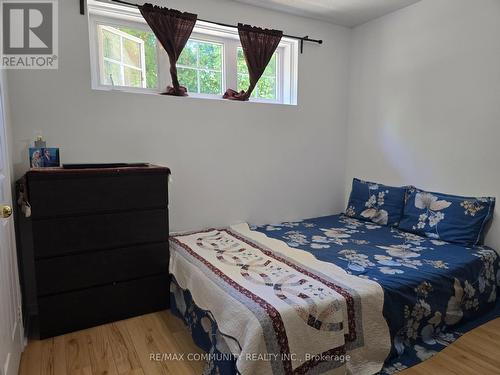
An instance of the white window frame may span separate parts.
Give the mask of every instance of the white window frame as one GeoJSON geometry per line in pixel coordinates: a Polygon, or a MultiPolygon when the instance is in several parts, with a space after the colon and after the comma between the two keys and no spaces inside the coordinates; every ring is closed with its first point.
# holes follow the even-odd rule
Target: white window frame
{"type": "MultiPolygon", "coordinates": [[[[168,57],[162,47],[157,48],[158,80],[158,88],[154,89],[105,85],[101,84],[100,62],[97,26],[102,25],[114,27],[128,27],[142,30],[151,31],[138,9],[97,0],[87,0],[89,19],[90,47],[92,82],[92,89],[112,91],[111,90],[157,94],[164,91],[167,86],[172,84],[168,69],[169,65],[168,57]]],[[[212,23],[201,21],[197,21],[190,39],[224,44],[223,46],[222,93],[229,88],[237,89],[237,48],[241,47],[237,29],[221,26],[212,23]]],[[[278,55],[277,99],[273,100],[257,98],[250,98],[250,102],[274,103],[276,104],[297,105],[298,65],[298,52],[299,44],[298,40],[283,37],[276,51],[278,55]]],[[[189,93],[190,98],[200,98],[221,99],[221,95],[189,93]]]]}
{"type": "MultiPolygon", "coordinates": [[[[143,40],[134,36],[128,34],[114,27],[100,24],[97,27],[99,31],[97,31],[98,35],[99,61],[99,70],[100,84],[106,85],[102,83],[105,79],[104,74],[104,62],[107,61],[119,65],[123,79],[125,78],[125,67],[139,71],[141,74],[141,88],[146,88],[146,71],[145,48],[143,40]],[[101,30],[104,30],[120,37],[120,61],[103,56],[103,40],[101,30]],[[140,62],[141,68],[125,63],[124,58],[124,40],[130,40],[138,44],[140,49],[140,62]]],[[[129,87],[131,86],[121,86],[113,83],[111,86],[129,87]]]]}

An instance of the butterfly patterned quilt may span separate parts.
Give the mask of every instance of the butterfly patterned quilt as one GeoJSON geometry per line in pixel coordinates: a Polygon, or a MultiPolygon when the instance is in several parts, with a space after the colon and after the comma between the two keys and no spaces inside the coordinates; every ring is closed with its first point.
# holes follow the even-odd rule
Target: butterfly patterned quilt
{"type": "Polygon", "coordinates": [[[490,319],[500,316],[497,300],[497,289],[500,284],[499,257],[496,251],[485,246],[469,247],[423,237],[396,229],[350,218],[343,214],[272,225],[253,226],[252,229],[272,238],[285,242],[288,246],[308,252],[321,261],[335,264],[350,274],[378,283],[384,291],[384,301],[383,314],[388,324],[391,338],[391,352],[382,373],[391,374],[425,360],[457,339],[461,334],[490,319]]]}

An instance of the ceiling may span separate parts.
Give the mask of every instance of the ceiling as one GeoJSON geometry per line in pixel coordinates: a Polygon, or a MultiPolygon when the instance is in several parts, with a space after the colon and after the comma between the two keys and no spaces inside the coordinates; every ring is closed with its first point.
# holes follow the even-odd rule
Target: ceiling
{"type": "Polygon", "coordinates": [[[235,0],[237,1],[253,5],[317,19],[348,27],[354,27],[420,1],[421,0],[235,0]]]}

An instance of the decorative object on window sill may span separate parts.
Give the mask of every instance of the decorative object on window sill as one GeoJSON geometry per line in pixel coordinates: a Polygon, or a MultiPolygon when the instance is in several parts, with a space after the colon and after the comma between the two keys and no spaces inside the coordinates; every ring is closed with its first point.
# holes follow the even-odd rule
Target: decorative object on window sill
{"type": "Polygon", "coordinates": [[[187,88],[179,85],[176,63],[189,38],[196,23],[197,15],[172,9],[155,6],[147,3],[138,7],[142,15],[166,51],[169,57],[171,78],[173,87],[169,86],[163,95],[183,96],[187,96],[187,88]]]}
{"type": "MultiPolygon", "coordinates": [[[[323,42],[323,40],[319,39],[315,39],[309,38],[309,36],[300,37],[291,35],[283,34],[283,36],[288,38],[295,39],[300,41],[300,52],[303,53],[303,46],[304,42],[308,42],[320,44],[320,46],[323,42]]],[[[233,25],[217,22],[211,21],[199,18],[197,19],[200,21],[207,22],[221,26],[233,28],[237,28],[238,27],[233,25]]],[[[122,4],[135,7],[140,7],[138,6],[140,5],[121,0],[110,0],[113,2],[122,4]]]]}
{"type": "Polygon", "coordinates": [[[239,23],[238,26],[238,31],[249,74],[250,84],[249,88],[245,91],[238,92],[232,89],[227,90],[223,97],[225,99],[243,101],[248,101],[258,82],[264,72],[281,40],[283,35],[283,31],[264,29],[239,23]]]}

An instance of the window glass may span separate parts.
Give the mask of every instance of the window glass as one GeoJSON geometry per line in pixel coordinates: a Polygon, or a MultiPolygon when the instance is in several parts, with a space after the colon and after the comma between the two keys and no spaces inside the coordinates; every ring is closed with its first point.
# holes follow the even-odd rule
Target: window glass
{"type": "Polygon", "coordinates": [[[124,39],[123,44],[123,51],[124,63],[139,68],[141,67],[141,44],[135,41],[124,39]]]}
{"type": "MultiPolygon", "coordinates": [[[[158,61],[157,40],[153,32],[126,27],[118,27],[118,30],[140,39],[144,42],[144,52],[146,76],[146,88],[159,88],[158,75],[158,61]]],[[[139,60],[134,60],[134,51],[138,53],[137,49],[132,48],[127,51],[127,58],[130,57],[131,62],[139,60]]]]}
{"type": "Polygon", "coordinates": [[[222,76],[223,58],[223,49],[222,44],[190,39],[180,56],[177,63],[178,77],[180,84],[187,88],[188,92],[206,94],[216,94],[221,95],[223,90],[222,76]]]}
{"type": "Polygon", "coordinates": [[[105,60],[103,63],[104,69],[104,81],[103,83],[107,85],[122,85],[121,73],[121,69],[120,64],[105,60]]]}
{"type": "Polygon", "coordinates": [[[124,86],[139,87],[141,87],[142,83],[142,74],[141,70],[136,69],[124,66],[124,86]]]}
{"type": "Polygon", "coordinates": [[[178,67],[177,70],[178,74],[178,78],[180,82],[180,84],[186,87],[188,91],[188,93],[198,92],[198,79],[197,70],[193,69],[178,67]]]}
{"type": "Polygon", "coordinates": [[[102,29],[103,41],[103,57],[113,59],[119,61],[121,60],[120,40],[120,36],[105,29],[102,29]]]}
{"type": "MultiPolygon", "coordinates": [[[[277,53],[275,53],[271,59],[256,87],[252,93],[251,97],[272,100],[277,100],[277,81],[278,83],[277,53]]],[[[243,49],[239,46],[237,54],[237,69],[238,75],[237,84],[237,91],[247,90],[250,84],[248,70],[244,56],[243,49]]]]}
{"type": "Polygon", "coordinates": [[[102,68],[101,83],[107,85],[147,88],[158,88],[158,75],[157,50],[156,39],[153,33],[148,31],[125,27],[115,27],[99,25],[98,28],[102,42],[102,49],[100,55],[102,58],[101,64],[102,68]]]}

